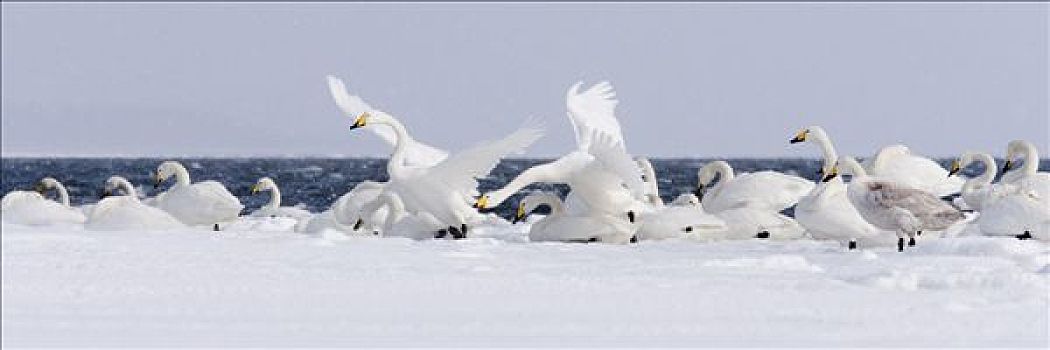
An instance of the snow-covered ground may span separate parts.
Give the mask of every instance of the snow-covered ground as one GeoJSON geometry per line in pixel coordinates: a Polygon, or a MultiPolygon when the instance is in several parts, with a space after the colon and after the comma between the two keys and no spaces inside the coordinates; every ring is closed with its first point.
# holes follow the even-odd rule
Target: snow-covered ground
{"type": "Polygon", "coordinates": [[[668,241],[625,245],[524,243],[523,227],[479,230],[479,237],[461,241],[412,241],[403,239],[260,232],[94,232],[73,228],[30,228],[5,224],[2,228],[2,330],[4,346],[346,346],[355,345],[488,346],[680,345],[693,346],[1048,346],[1048,249],[1045,242],[973,237],[927,241],[901,254],[890,248],[847,253],[838,244],[803,240],[790,242],[746,241],[703,243],[668,241]]]}

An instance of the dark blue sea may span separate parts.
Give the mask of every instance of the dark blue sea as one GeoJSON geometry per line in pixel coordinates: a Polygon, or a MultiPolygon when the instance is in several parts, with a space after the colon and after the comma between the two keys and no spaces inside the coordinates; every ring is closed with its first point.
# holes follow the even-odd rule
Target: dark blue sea
{"type": "MultiPolygon", "coordinates": [[[[283,194],[283,205],[303,204],[311,212],[323,211],[340,196],[360,182],[367,180],[386,181],[385,159],[365,158],[299,158],[175,158],[187,167],[193,181],[214,180],[221,182],[246,205],[246,212],[262,206],[270,198],[266,194],[250,196],[250,188],[260,177],[269,176],[277,182],[283,194]]],[[[119,174],[147,191],[147,195],[151,196],[164,190],[172,181],[158,189],[153,189],[150,174],[165,159],[131,158],[1,158],[0,163],[0,191],[4,193],[18,189],[30,189],[35,182],[44,177],[55,177],[69,189],[72,204],[77,205],[95,202],[106,178],[119,174]]],[[[681,193],[694,191],[696,184],[696,173],[700,166],[714,159],[652,159],[664,200],[669,201],[681,193]]],[[[728,159],[736,172],[750,172],[762,170],[773,170],[815,180],[820,164],[819,159],[728,159]]],[[[491,175],[480,182],[482,193],[501,187],[524,169],[551,159],[512,159],[501,162],[491,175]]],[[[508,217],[513,214],[513,206],[523,194],[519,193],[497,208],[501,216],[508,217]]],[[[528,189],[567,192],[566,186],[534,185],[528,189]]],[[[1040,171],[1050,170],[1050,161],[1043,159],[1040,164],[1040,171]]],[[[971,167],[963,171],[970,177],[981,170],[971,167]]],[[[952,159],[940,159],[940,163],[947,169],[952,159]]]]}

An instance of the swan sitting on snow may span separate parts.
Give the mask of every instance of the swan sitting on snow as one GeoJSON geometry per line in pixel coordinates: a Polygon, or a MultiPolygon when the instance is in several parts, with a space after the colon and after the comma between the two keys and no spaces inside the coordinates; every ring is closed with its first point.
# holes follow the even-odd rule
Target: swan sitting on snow
{"type": "Polygon", "coordinates": [[[214,181],[206,181],[195,183],[191,183],[189,174],[185,167],[174,161],[166,161],[159,166],[155,175],[155,188],[169,178],[175,177],[176,183],[166,191],[156,196],[155,206],[167,212],[187,225],[205,225],[218,227],[218,223],[236,220],[243,206],[221,183],[214,181]]]}
{"type": "Polygon", "coordinates": [[[1046,172],[1038,172],[1039,156],[1035,145],[1030,142],[1022,140],[1014,140],[1009,143],[1007,149],[1006,162],[1003,169],[1002,183],[1016,185],[1023,191],[1029,192],[1041,200],[1050,201],[1050,173],[1046,172]],[[1013,170],[1012,169],[1016,163],[1015,159],[1019,154],[1022,159],[1022,164],[1020,168],[1013,170]]]}
{"type": "Polygon", "coordinates": [[[865,220],[877,227],[888,230],[896,230],[898,238],[898,251],[904,251],[904,235],[910,236],[908,245],[912,247],[915,243],[914,237],[926,230],[943,230],[966,218],[962,213],[933,194],[905,186],[893,181],[866,175],[866,171],[851,157],[843,155],[821,181],[829,181],[840,174],[838,169],[842,168],[842,173],[854,176],[847,188],[850,201],[865,220]]]}
{"type": "Polygon", "coordinates": [[[0,202],[0,217],[3,222],[27,225],[80,224],[84,223],[86,219],[85,215],[79,210],[70,206],[68,191],[62,184],[53,178],[48,177],[39,181],[34,187],[34,191],[12,191],[5,195],[0,202]],[[58,195],[58,201],[49,200],[43,195],[50,189],[54,189],[58,195]]]}
{"type": "Polygon", "coordinates": [[[804,195],[813,189],[814,184],[806,179],[773,171],[762,171],[735,175],[733,169],[727,162],[719,160],[707,164],[698,171],[698,187],[696,194],[707,211],[716,212],[744,206],[760,209],[768,209],[774,211],[781,211],[793,205],[804,195]],[[717,174],[718,180],[712,184],[717,174]]]}
{"type": "Polygon", "coordinates": [[[545,205],[549,207],[551,211],[549,215],[532,224],[529,234],[530,241],[583,242],[626,243],[630,242],[634,236],[635,230],[632,219],[626,216],[618,218],[600,214],[594,215],[570,215],[565,212],[563,202],[558,196],[548,193],[533,193],[523,198],[520,202],[513,222],[523,221],[531,212],[540,206],[545,205]]]}
{"type": "Polygon", "coordinates": [[[169,230],[185,227],[181,222],[163,210],[142,203],[138,197],[133,185],[126,179],[120,176],[112,176],[105,182],[103,196],[106,196],[96,204],[87,220],[85,227],[92,230],[169,230]],[[119,191],[123,191],[124,195],[113,195],[119,191]]]}
{"type": "MultiPolygon", "coordinates": [[[[366,230],[354,229],[354,223],[358,218],[363,206],[376,200],[384,187],[382,183],[371,181],[363,181],[346,193],[338,198],[328,209],[305,220],[300,222],[295,229],[296,232],[317,234],[327,231],[334,231],[346,234],[352,234],[359,233],[371,235],[376,231],[370,225],[366,230]]],[[[371,223],[380,223],[387,215],[384,209],[370,213],[371,223]]]]}
{"type": "Polygon", "coordinates": [[[649,160],[643,157],[636,157],[635,160],[641,170],[645,191],[645,200],[650,205],[639,212],[639,227],[636,233],[637,240],[684,239],[706,240],[718,237],[724,237],[729,227],[723,220],[704,211],[697,196],[690,193],[682,193],[669,205],[665,205],[660,195],[655,172],[649,160]]]}
{"type": "Polygon", "coordinates": [[[995,160],[989,155],[983,153],[967,152],[953,162],[950,173],[954,174],[974,162],[981,162],[984,166],[983,173],[965,182],[962,192],[962,196],[967,205],[981,212],[976,223],[982,234],[994,236],[1010,236],[1022,239],[1034,237],[1046,240],[1050,238],[1050,207],[1032,192],[1011,184],[991,184],[996,172],[995,160]]]}
{"type": "Polygon", "coordinates": [[[305,219],[311,216],[311,212],[295,207],[281,207],[281,193],[276,183],[270,177],[262,177],[251,188],[251,194],[256,194],[265,191],[270,191],[270,199],[268,203],[260,208],[252,212],[249,216],[260,217],[287,217],[299,220],[305,219]]]}
{"type": "MultiPolygon", "coordinates": [[[[811,191],[799,199],[794,211],[794,218],[812,238],[840,241],[850,249],[856,249],[858,245],[863,247],[893,245],[893,232],[879,229],[865,220],[849,200],[846,186],[841,177],[835,177],[827,181],[819,181],[811,191]]],[[[789,143],[809,142],[816,144],[822,152],[823,160],[821,169],[818,173],[821,177],[829,173],[838,160],[838,155],[831,140],[822,128],[816,125],[799,131],[789,143]]]]}

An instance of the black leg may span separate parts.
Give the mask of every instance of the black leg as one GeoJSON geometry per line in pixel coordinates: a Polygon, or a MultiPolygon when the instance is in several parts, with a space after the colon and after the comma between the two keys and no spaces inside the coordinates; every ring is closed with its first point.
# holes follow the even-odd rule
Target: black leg
{"type": "Polygon", "coordinates": [[[914,246],[915,246],[916,243],[914,237],[910,237],[912,238],[909,238],[908,245],[909,247],[914,246]]]}
{"type": "Polygon", "coordinates": [[[466,235],[460,231],[460,229],[453,226],[450,226],[448,229],[449,233],[452,237],[454,239],[462,239],[466,237],[466,235]]]}
{"type": "Polygon", "coordinates": [[[770,235],[769,231],[765,230],[762,231],[756,234],[755,238],[763,239],[767,239],[771,236],[770,235]]]}
{"type": "Polygon", "coordinates": [[[461,232],[465,237],[468,232],[468,228],[467,224],[463,223],[462,225],[461,223],[461,232]]]}
{"type": "Polygon", "coordinates": [[[853,250],[857,249],[857,242],[854,240],[850,240],[848,243],[848,248],[849,250],[853,250]]]}
{"type": "Polygon", "coordinates": [[[434,238],[439,239],[444,238],[446,237],[448,233],[446,229],[441,229],[440,231],[439,229],[434,237],[434,238]]]}
{"type": "Polygon", "coordinates": [[[1015,236],[1017,239],[1021,240],[1025,240],[1033,238],[1030,233],[1031,232],[1026,230],[1023,234],[1015,236]]]}
{"type": "Polygon", "coordinates": [[[637,236],[632,236],[629,241],[631,243],[637,243],[638,241],[638,240],[637,236]]]}
{"type": "Polygon", "coordinates": [[[922,231],[920,230],[916,232],[917,237],[918,236],[921,236],[922,235],[922,231]]]}
{"type": "Polygon", "coordinates": [[[898,245],[898,250],[899,252],[903,252],[904,248],[904,239],[903,237],[899,237],[897,247],[898,245]]]}
{"type": "Polygon", "coordinates": [[[220,231],[219,224],[217,223],[216,222],[213,226],[213,231],[220,231]]]}

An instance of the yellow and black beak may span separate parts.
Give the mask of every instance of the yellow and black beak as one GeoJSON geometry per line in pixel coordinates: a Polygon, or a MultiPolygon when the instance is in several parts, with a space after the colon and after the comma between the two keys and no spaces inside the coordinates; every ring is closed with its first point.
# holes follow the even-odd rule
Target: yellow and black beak
{"type": "Polygon", "coordinates": [[[477,199],[473,206],[473,208],[478,209],[486,209],[488,205],[488,197],[487,195],[483,195],[477,199]]]}
{"type": "Polygon", "coordinates": [[[159,174],[155,174],[153,175],[154,185],[154,189],[159,188],[159,187],[163,181],[159,174]]]}
{"type": "Polygon", "coordinates": [[[359,116],[355,119],[354,123],[350,126],[349,130],[353,130],[362,127],[366,126],[369,115],[368,112],[364,112],[359,116]]]}
{"type": "Polygon", "coordinates": [[[824,175],[821,181],[823,182],[827,182],[835,178],[839,173],[837,166],[837,165],[832,167],[830,172],[829,173],[824,175]]]}
{"type": "Polygon", "coordinates": [[[948,177],[950,177],[957,174],[961,169],[961,165],[960,161],[957,159],[952,161],[949,172],[948,173],[948,177]]]}
{"type": "Polygon", "coordinates": [[[789,140],[789,143],[793,144],[803,142],[805,142],[809,131],[810,130],[806,129],[798,132],[793,138],[789,140]]]}
{"type": "Polygon", "coordinates": [[[1011,169],[1013,165],[1013,161],[1011,160],[1006,160],[1006,161],[1003,166],[1002,171],[1004,173],[1005,173],[1011,169]]]}
{"type": "Polygon", "coordinates": [[[260,192],[259,185],[260,184],[256,184],[251,187],[251,194],[254,195],[260,192]]]}
{"type": "Polygon", "coordinates": [[[516,212],[516,214],[513,220],[512,219],[512,224],[515,224],[519,222],[524,220],[526,216],[525,208],[524,204],[520,204],[516,212]]]}
{"type": "Polygon", "coordinates": [[[105,189],[99,193],[99,198],[100,200],[110,196],[112,195],[112,193],[109,189],[105,189]]]}
{"type": "Polygon", "coordinates": [[[44,194],[46,193],[46,186],[42,183],[37,182],[33,187],[33,190],[38,193],[43,195],[44,194]]]}

